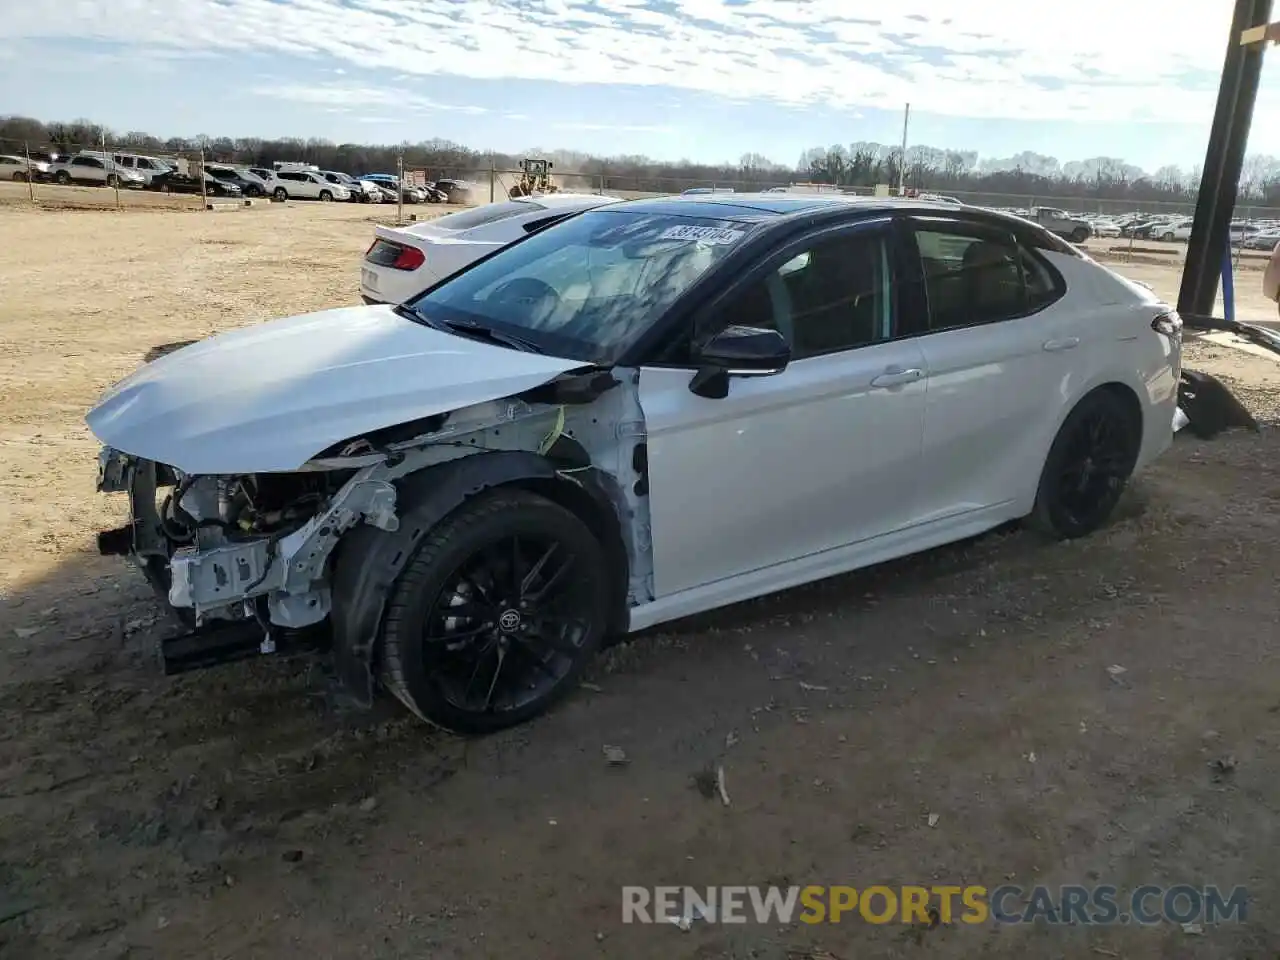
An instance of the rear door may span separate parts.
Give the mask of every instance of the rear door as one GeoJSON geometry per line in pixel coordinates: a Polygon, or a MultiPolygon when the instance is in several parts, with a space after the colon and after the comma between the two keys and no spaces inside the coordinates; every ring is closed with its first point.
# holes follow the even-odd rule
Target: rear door
{"type": "Polygon", "coordinates": [[[1063,380],[1080,361],[1080,339],[1067,303],[1065,281],[1046,260],[1001,227],[957,217],[911,217],[910,222],[925,304],[920,342],[928,372],[925,414],[921,521],[938,520],[1003,504],[1025,495],[1039,477],[1047,442],[1061,414],[1063,380]]]}

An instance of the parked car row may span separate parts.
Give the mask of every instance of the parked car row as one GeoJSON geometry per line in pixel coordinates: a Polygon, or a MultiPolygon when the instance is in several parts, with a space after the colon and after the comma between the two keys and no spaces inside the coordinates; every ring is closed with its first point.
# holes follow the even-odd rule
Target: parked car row
{"type": "MultiPolygon", "coordinates": [[[[1089,236],[1105,238],[1129,238],[1146,241],[1183,242],[1189,240],[1192,228],[1193,218],[1185,214],[1152,214],[1138,213],[1115,216],[1071,214],[1049,208],[991,208],[1035,220],[1047,226],[1046,219],[1065,218],[1087,226],[1089,236]]],[[[1236,219],[1231,222],[1229,230],[1232,245],[1248,249],[1272,249],[1280,239],[1280,221],[1267,219],[1236,219]]],[[[1054,232],[1073,240],[1077,239],[1065,231],[1050,227],[1054,232]]]]}
{"type": "Polygon", "coordinates": [[[268,167],[212,162],[204,163],[203,176],[192,174],[184,161],[136,154],[85,150],[73,155],[50,154],[28,158],[15,155],[0,155],[0,180],[50,182],[66,185],[92,185],[233,197],[271,197],[278,200],[302,199],[349,202],[464,203],[478,196],[478,185],[467,181],[446,179],[421,185],[402,184],[391,174],[372,174],[356,177],[341,171],[323,170],[313,165],[279,161],[268,167]]]}

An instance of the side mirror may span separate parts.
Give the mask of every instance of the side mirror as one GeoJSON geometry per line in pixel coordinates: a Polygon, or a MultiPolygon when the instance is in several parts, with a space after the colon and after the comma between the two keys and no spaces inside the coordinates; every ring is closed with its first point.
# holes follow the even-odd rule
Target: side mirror
{"type": "Polygon", "coordinates": [[[767,376],[779,373],[786,368],[791,358],[791,346],[777,330],[731,325],[715,336],[698,350],[695,358],[699,368],[688,385],[692,393],[710,399],[721,399],[728,395],[729,378],[733,376],[767,376]]]}

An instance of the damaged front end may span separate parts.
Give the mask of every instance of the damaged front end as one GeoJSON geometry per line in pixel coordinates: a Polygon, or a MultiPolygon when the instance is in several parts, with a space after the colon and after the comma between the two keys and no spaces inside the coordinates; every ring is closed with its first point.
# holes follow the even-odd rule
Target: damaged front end
{"type": "MultiPolygon", "coordinates": [[[[186,630],[160,643],[165,670],[172,674],[255,655],[334,644],[339,676],[360,702],[369,702],[374,674],[373,655],[386,592],[422,530],[401,530],[406,509],[428,497],[438,504],[440,517],[486,486],[532,478],[581,490],[616,533],[618,567],[634,576],[624,580],[617,607],[652,596],[647,503],[644,497],[643,421],[632,381],[624,391],[613,374],[595,369],[568,374],[522,394],[376,431],[332,445],[293,471],[194,476],[172,466],[107,447],[100,452],[98,490],[128,494],[129,520],[123,527],[98,534],[99,552],[132,558],[186,630]],[[338,573],[345,549],[349,562],[345,577],[338,573]]],[[[635,371],[616,371],[633,381],[635,371]]]]}
{"type": "Polygon", "coordinates": [[[165,464],[129,455],[108,447],[100,453],[98,490],[128,493],[129,521],[124,527],[99,534],[99,552],[132,557],[168,606],[190,632],[166,642],[162,651],[167,672],[174,673],[259,652],[275,652],[281,640],[326,619],[332,604],[325,567],[341,534],[361,520],[390,531],[396,529],[395,491],[390,483],[361,477],[356,469],[231,476],[191,476],[165,464]]]}

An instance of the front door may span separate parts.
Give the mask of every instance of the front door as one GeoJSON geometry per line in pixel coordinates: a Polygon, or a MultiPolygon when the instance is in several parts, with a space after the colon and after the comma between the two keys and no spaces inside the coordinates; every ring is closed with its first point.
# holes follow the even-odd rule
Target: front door
{"type": "Polygon", "coordinates": [[[659,598],[887,533],[913,522],[922,442],[926,371],[918,341],[898,338],[888,225],[883,222],[818,234],[776,253],[749,274],[698,323],[698,340],[729,324],[777,329],[791,341],[794,359],[783,372],[767,377],[733,377],[727,397],[709,400],[690,392],[691,368],[644,367],[640,376],[640,400],[646,420],[655,595],[659,598]]]}

